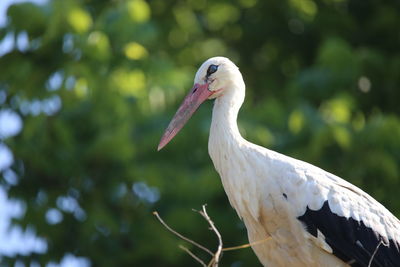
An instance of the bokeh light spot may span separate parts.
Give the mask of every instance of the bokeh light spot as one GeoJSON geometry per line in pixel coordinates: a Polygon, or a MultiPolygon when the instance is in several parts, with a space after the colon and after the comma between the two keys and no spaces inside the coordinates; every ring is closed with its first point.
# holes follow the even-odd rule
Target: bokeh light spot
{"type": "Polygon", "coordinates": [[[126,43],[124,50],[126,57],[133,60],[138,60],[146,58],[148,56],[148,52],[146,48],[140,44],[136,42],[131,42],[127,44],[126,43]]]}
{"type": "Polygon", "coordinates": [[[63,215],[58,209],[52,208],[47,211],[45,216],[46,218],[47,223],[53,225],[60,223],[63,219],[63,215]]]}
{"type": "Polygon", "coordinates": [[[11,165],[14,161],[13,155],[10,149],[5,145],[0,143],[0,171],[2,171],[10,167],[11,165]]]}
{"type": "Polygon", "coordinates": [[[239,3],[242,7],[247,8],[251,8],[255,6],[257,4],[258,0],[239,0],[239,3]]]}
{"type": "Polygon", "coordinates": [[[351,115],[351,109],[350,111],[351,103],[351,99],[349,99],[345,97],[338,97],[328,101],[322,105],[321,110],[322,114],[324,118],[327,122],[344,123],[348,123],[350,119],[351,115]]]}
{"type": "Polygon", "coordinates": [[[94,58],[101,59],[107,59],[110,53],[110,45],[108,36],[104,33],[100,31],[93,31],[88,37],[88,43],[90,50],[88,51],[94,58]]]}
{"type": "Polygon", "coordinates": [[[315,16],[318,10],[317,6],[313,0],[290,0],[290,3],[294,9],[298,11],[303,18],[310,20],[312,20],[315,16]]]}
{"type": "Polygon", "coordinates": [[[139,98],[144,96],[145,94],[146,79],[145,75],[142,70],[137,69],[132,71],[124,69],[118,69],[112,74],[111,79],[113,86],[117,88],[121,93],[127,96],[131,96],[139,98]]]}
{"type": "Polygon", "coordinates": [[[78,33],[84,33],[91,27],[92,23],[92,19],[88,12],[82,9],[78,8],[74,8],[69,11],[67,18],[68,22],[73,29],[78,33]]]}
{"type": "Polygon", "coordinates": [[[296,110],[292,112],[289,117],[288,124],[289,129],[292,133],[297,134],[303,129],[305,122],[305,118],[304,114],[300,111],[298,110],[296,110]]]}
{"type": "Polygon", "coordinates": [[[238,9],[232,5],[224,3],[219,3],[217,4],[210,5],[210,7],[206,15],[209,30],[215,30],[213,31],[219,30],[224,27],[227,23],[231,22],[235,22],[239,19],[240,13],[238,9]]]}
{"type": "Polygon", "coordinates": [[[83,98],[87,96],[88,92],[88,87],[87,80],[84,78],[80,78],[76,80],[75,87],[75,92],[78,97],[83,98]]]}
{"type": "Polygon", "coordinates": [[[11,110],[7,109],[3,110],[0,110],[0,139],[11,137],[16,135],[21,131],[22,127],[22,120],[20,116],[15,112],[11,110]]]}
{"type": "Polygon", "coordinates": [[[367,77],[363,76],[361,76],[358,81],[358,86],[361,92],[366,93],[368,93],[371,89],[371,82],[367,77]]]}
{"type": "Polygon", "coordinates": [[[127,7],[129,15],[132,20],[136,22],[142,23],[148,21],[150,17],[151,13],[151,11],[149,6],[146,1],[140,0],[132,0],[127,3],[127,7]]]}

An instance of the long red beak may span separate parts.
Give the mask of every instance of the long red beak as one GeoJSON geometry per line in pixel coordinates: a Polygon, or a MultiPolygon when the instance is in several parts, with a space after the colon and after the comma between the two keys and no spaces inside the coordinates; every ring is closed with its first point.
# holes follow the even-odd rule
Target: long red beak
{"type": "Polygon", "coordinates": [[[174,137],[183,127],[193,114],[203,102],[211,96],[214,92],[208,90],[208,83],[203,84],[195,84],[189,93],[185,98],[173,118],[169,124],[162,137],[158,146],[158,151],[168,144],[174,137]]]}

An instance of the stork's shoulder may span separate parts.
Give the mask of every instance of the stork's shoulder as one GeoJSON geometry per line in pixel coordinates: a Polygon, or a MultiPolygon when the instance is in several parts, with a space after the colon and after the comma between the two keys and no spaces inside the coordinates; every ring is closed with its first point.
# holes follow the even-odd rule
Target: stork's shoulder
{"type": "Polygon", "coordinates": [[[381,204],[364,191],[341,178],[320,168],[308,163],[256,145],[250,145],[249,149],[256,151],[265,158],[265,163],[268,167],[269,176],[278,181],[283,194],[287,195],[287,200],[291,202],[299,216],[305,213],[307,208],[311,210],[318,210],[322,209],[324,204],[328,204],[332,213],[347,218],[352,218],[358,221],[363,220],[366,225],[374,228],[383,236],[396,237],[400,242],[400,221],[389,211],[381,204]]]}

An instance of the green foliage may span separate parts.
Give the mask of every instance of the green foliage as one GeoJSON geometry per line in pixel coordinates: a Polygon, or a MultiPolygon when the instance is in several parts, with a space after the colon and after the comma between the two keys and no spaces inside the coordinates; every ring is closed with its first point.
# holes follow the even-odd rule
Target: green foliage
{"type": "MultiPolygon", "coordinates": [[[[25,122],[21,134],[3,141],[13,150],[15,161],[12,167],[19,177],[18,185],[7,184],[6,178],[1,180],[10,197],[22,200],[26,205],[26,214],[14,222],[24,227],[32,226],[48,242],[48,252],[44,254],[22,255],[2,259],[10,265],[18,259],[28,262],[34,261],[44,264],[50,261],[59,261],[65,253],[87,257],[94,266],[193,266],[193,260],[176,247],[180,243],[155,220],[151,212],[156,209],[174,228],[210,248],[216,247],[216,240],[204,221],[190,210],[208,202],[208,212],[220,230],[227,246],[247,243],[246,231],[225,197],[219,178],[208,156],[207,143],[211,105],[205,104],[172,143],[159,153],[156,149],[161,134],[191,84],[197,67],[208,57],[220,55],[229,57],[239,65],[247,84],[247,100],[238,119],[242,132],[249,140],[314,164],[343,177],[370,193],[399,217],[400,207],[397,192],[400,185],[400,121],[398,100],[400,96],[400,59],[398,31],[400,6],[396,2],[382,3],[374,1],[332,0],[319,1],[311,0],[263,1],[257,0],[218,1],[196,0],[175,1],[153,0],[101,1],[53,0],[44,5],[25,3],[12,5],[7,11],[8,21],[0,36],[28,34],[29,45],[23,49],[17,47],[0,57],[0,90],[8,95],[1,107],[18,112],[25,122]],[[49,224],[45,214],[54,207],[64,215],[61,223],[49,224]],[[55,112],[45,112],[44,102],[61,100],[61,108],[55,112]],[[81,209],[70,210],[62,204],[65,199],[77,201],[81,209]]],[[[222,266],[257,266],[257,260],[251,249],[225,253],[222,266]]]]}

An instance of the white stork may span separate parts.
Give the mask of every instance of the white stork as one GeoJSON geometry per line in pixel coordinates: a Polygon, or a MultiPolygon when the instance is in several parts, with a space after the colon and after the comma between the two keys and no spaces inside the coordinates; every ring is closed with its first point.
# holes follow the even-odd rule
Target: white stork
{"type": "Polygon", "coordinates": [[[220,177],[230,202],[244,222],[246,226],[250,243],[257,243],[252,247],[263,266],[400,266],[400,221],[389,211],[369,195],[357,187],[334,175],[310,164],[286,156],[246,141],[240,134],[237,124],[237,116],[245,96],[245,85],[238,67],[228,59],[223,57],[213,57],[204,62],[196,73],[193,87],[173,118],[161,139],[158,150],[162,148],[174,137],[205,99],[215,99],[208,146],[209,154],[220,177]],[[270,237],[266,242],[256,242],[266,237],[270,237]]]}

